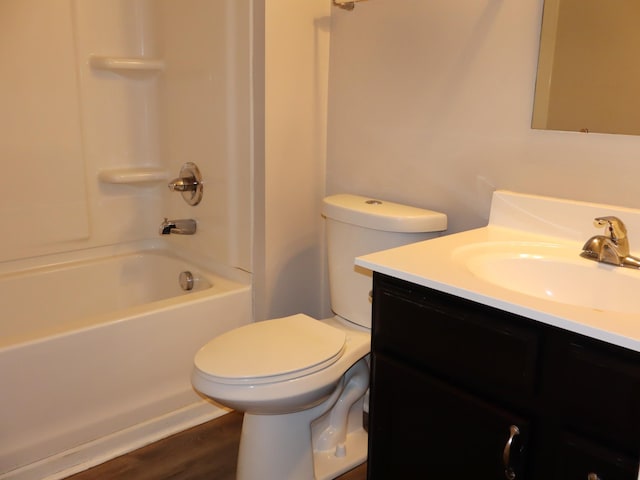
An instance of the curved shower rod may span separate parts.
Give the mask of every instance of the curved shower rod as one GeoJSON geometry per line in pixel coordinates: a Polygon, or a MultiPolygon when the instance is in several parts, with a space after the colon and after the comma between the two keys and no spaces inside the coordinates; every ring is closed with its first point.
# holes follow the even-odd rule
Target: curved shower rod
{"type": "Polygon", "coordinates": [[[339,0],[333,0],[333,5],[337,6],[340,8],[350,11],[354,9],[355,5],[355,3],[362,1],[367,1],[365,0],[351,0],[347,1],[339,0]]]}

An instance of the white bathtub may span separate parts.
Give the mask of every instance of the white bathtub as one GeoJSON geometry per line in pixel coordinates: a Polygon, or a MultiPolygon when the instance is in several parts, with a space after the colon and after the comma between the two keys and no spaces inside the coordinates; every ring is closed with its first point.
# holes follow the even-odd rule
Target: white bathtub
{"type": "Polygon", "coordinates": [[[145,246],[146,250],[127,248],[97,250],[73,254],[73,259],[63,255],[46,259],[39,259],[0,265],[0,479],[60,478],[175,432],[226,413],[194,394],[189,381],[193,357],[197,349],[215,335],[249,322],[251,318],[251,293],[248,275],[230,269],[221,276],[202,269],[202,262],[192,263],[161,249],[145,246]],[[182,271],[191,271],[198,280],[193,291],[183,292],[177,278],[182,271]]]}

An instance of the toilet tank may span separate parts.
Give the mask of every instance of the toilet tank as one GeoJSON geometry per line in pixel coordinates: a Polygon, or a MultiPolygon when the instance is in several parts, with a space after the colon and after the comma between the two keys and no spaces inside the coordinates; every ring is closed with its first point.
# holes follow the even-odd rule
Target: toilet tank
{"type": "Polygon", "coordinates": [[[367,328],[371,328],[371,308],[372,272],[355,265],[354,261],[355,257],[370,253],[432,238],[440,235],[447,228],[447,218],[445,214],[428,210],[366,197],[348,194],[339,194],[326,197],[323,201],[322,213],[326,220],[327,249],[331,303],[331,308],[335,314],[351,322],[367,328]]]}

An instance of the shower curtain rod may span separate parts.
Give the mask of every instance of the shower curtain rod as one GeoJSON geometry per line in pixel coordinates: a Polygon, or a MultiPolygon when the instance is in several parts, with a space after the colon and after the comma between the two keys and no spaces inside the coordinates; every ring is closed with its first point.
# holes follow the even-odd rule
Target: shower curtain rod
{"type": "Polygon", "coordinates": [[[333,5],[337,6],[340,8],[350,11],[354,9],[355,5],[355,3],[362,1],[367,1],[365,0],[352,0],[348,1],[338,0],[333,0],[333,5]]]}

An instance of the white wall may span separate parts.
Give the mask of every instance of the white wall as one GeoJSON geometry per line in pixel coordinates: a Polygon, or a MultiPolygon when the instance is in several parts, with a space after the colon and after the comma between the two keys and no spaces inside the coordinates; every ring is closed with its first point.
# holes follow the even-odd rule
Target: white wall
{"type": "Polygon", "coordinates": [[[491,191],[495,188],[636,207],[640,207],[640,137],[543,131],[530,128],[543,0],[372,0],[358,4],[353,12],[332,9],[328,134],[327,193],[346,191],[380,197],[443,211],[450,216],[450,233],[486,224],[491,191]]]}
{"type": "Polygon", "coordinates": [[[265,182],[257,187],[256,212],[258,225],[262,225],[263,232],[257,232],[256,241],[260,243],[255,267],[260,279],[256,284],[256,320],[302,312],[315,316],[325,315],[323,268],[323,226],[320,214],[325,181],[325,146],[330,7],[330,0],[265,0],[264,5],[264,49],[265,69],[264,92],[265,98],[264,133],[265,137],[263,174],[265,182]]]}

